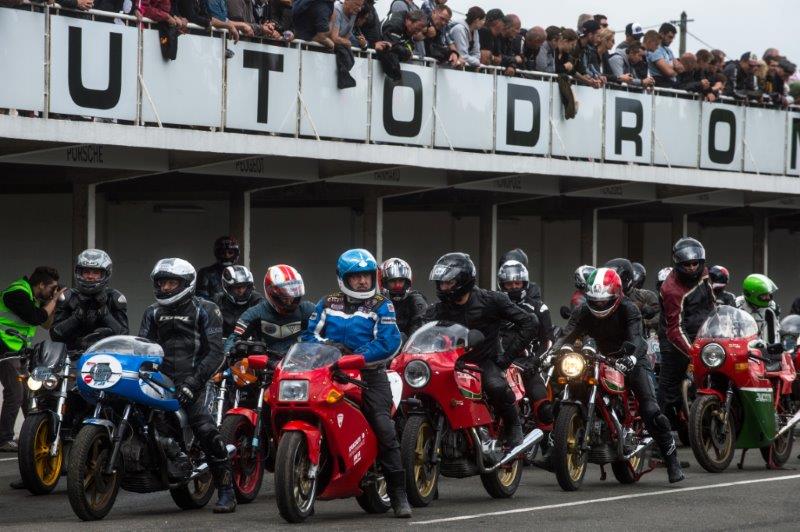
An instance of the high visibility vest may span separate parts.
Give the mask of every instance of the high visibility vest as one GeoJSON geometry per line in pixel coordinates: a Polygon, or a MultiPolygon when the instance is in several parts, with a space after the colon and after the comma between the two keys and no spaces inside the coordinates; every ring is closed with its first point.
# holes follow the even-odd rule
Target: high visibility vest
{"type": "Polygon", "coordinates": [[[3,298],[5,294],[16,291],[23,291],[33,303],[35,301],[30,283],[24,278],[13,282],[11,285],[0,293],[0,339],[8,348],[11,352],[17,352],[24,347],[30,344],[36,332],[36,326],[25,322],[5,305],[3,298]],[[22,336],[24,340],[13,334],[9,334],[9,330],[15,331],[22,336]]]}

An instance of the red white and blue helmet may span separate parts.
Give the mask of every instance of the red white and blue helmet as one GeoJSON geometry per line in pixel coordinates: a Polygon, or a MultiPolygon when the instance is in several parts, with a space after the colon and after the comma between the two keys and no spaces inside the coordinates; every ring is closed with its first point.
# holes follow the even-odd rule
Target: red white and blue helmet
{"type": "Polygon", "coordinates": [[[283,264],[278,264],[268,268],[264,278],[264,294],[268,301],[275,310],[282,314],[288,314],[297,309],[305,292],[304,282],[300,274],[294,267],[283,264]]]}
{"type": "Polygon", "coordinates": [[[343,253],[339,258],[337,262],[337,276],[340,289],[344,294],[351,298],[364,300],[373,297],[377,292],[377,274],[378,266],[376,260],[370,252],[364,249],[352,249],[343,253]],[[347,282],[347,277],[357,273],[366,273],[371,274],[372,280],[371,289],[362,292],[351,289],[347,282]]]}
{"type": "Polygon", "coordinates": [[[598,318],[605,318],[614,313],[621,302],[623,295],[622,282],[618,273],[612,268],[607,268],[603,267],[598,269],[589,276],[585,293],[586,303],[591,313],[598,318]]]}

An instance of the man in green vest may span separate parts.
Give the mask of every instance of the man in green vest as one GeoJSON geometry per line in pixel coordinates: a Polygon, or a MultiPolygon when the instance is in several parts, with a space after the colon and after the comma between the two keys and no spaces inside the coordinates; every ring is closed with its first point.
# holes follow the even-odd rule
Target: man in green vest
{"type": "Polygon", "coordinates": [[[30,277],[24,277],[15,281],[0,293],[0,382],[3,388],[3,400],[0,412],[0,452],[17,452],[18,448],[14,438],[14,426],[19,411],[22,406],[24,396],[22,383],[18,379],[21,366],[19,359],[1,360],[29,346],[35,335],[37,326],[47,329],[51,326],[57,301],[65,289],[59,289],[59,275],[56,269],[42,266],[36,268],[30,277]]]}

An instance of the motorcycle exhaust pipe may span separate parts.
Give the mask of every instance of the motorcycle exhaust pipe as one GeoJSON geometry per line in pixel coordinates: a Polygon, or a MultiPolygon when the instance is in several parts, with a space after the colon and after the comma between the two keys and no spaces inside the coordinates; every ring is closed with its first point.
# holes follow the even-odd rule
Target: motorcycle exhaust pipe
{"type": "Polygon", "coordinates": [[[487,469],[487,472],[491,472],[507,464],[512,461],[521,453],[526,451],[543,439],[544,435],[543,431],[537,428],[532,431],[525,436],[522,443],[517,446],[510,451],[496,464],[487,469]]]}
{"type": "Polygon", "coordinates": [[[653,445],[654,441],[652,437],[645,437],[642,441],[632,452],[624,456],[624,460],[628,460],[639,454],[649,448],[653,445]]]}
{"type": "Polygon", "coordinates": [[[800,421],[800,412],[798,412],[779,430],[774,439],[777,439],[787,432],[796,424],[800,421]]]}

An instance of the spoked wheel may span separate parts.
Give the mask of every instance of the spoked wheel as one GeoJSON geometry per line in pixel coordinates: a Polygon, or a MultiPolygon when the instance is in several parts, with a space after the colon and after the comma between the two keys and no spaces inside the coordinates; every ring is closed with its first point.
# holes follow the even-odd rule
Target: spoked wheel
{"type": "Polygon", "coordinates": [[[220,432],[225,442],[236,446],[236,452],[232,460],[233,480],[237,501],[241,503],[249,503],[255,500],[261,488],[264,470],[264,451],[260,448],[253,448],[252,443],[253,433],[255,428],[245,416],[239,415],[229,415],[224,418],[220,432]]]}
{"type": "MultiPolygon", "coordinates": [[[[640,479],[642,471],[644,467],[646,450],[644,450],[627,460],[620,460],[611,464],[613,475],[621,484],[631,484],[636,482],[640,479]]],[[[634,428],[640,437],[642,432],[641,421],[637,421],[634,428]]]]}
{"type": "Polygon", "coordinates": [[[689,420],[689,437],[693,453],[702,467],[711,473],[717,473],[726,469],[732,460],[735,451],[734,440],[734,429],[732,421],[733,415],[729,411],[724,421],[719,399],[712,395],[705,395],[696,399],[692,404],[689,420]]]}
{"type": "Polygon", "coordinates": [[[63,445],[59,443],[56,454],[51,456],[51,445],[54,438],[53,431],[53,418],[50,414],[43,412],[26,417],[20,432],[19,443],[19,469],[25,487],[34,495],[41,495],[50,493],[56,487],[61,473],[63,462],[63,445]]]}
{"type": "MultiPolygon", "coordinates": [[[[214,487],[212,473],[209,471],[206,472],[194,478],[187,483],[178,487],[170,489],[170,495],[178,507],[184,510],[193,510],[202,508],[206,506],[214,494],[214,487]]],[[[198,448],[194,447],[189,453],[193,464],[199,463],[202,459],[202,454],[198,448]]]]}
{"type": "Polygon", "coordinates": [[[581,443],[586,430],[585,421],[579,408],[575,405],[563,405],[560,409],[553,433],[553,441],[552,462],[559,485],[564,491],[575,491],[580,488],[587,468],[588,453],[581,451],[581,443]]]}
{"type": "Polygon", "coordinates": [[[481,481],[485,489],[490,496],[494,498],[509,498],[514,495],[521,481],[523,467],[522,466],[522,459],[518,459],[505,466],[497,469],[490,473],[481,475],[481,481]]]}
{"type": "Polygon", "coordinates": [[[276,456],[276,468],[274,476],[276,500],[280,514],[287,522],[296,523],[305,521],[314,512],[314,504],[317,493],[318,476],[311,478],[312,464],[309,457],[307,443],[304,434],[295,431],[291,431],[284,434],[280,439],[276,456]]]}
{"type": "MultiPolygon", "coordinates": [[[[762,456],[769,467],[773,467],[780,468],[787,462],[791,455],[794,437],[794,430],[790,429],[784,435],[777,439],[768,447],[760,449],[762,456]]],[[[793,414],[792,409],[787,409],[783,404],[776,414],[776,426],[778,431],[783,425],[793,414]]]]}
{"type": "Polygon", "coordinates": [[[112,443],[106,428],[94,425],[86,425],[80,431],[71,449],[67,479],[69,500],[73,510],[79,518],[86,521],[103,519],[113,507],[120,485],[119,473],[115,472],[109,475],[104,472],[111,457],[112,443]]]}
{"type": "Polygon", "coordinates": [[[435,497],[439,474],[439,464],[431,462],[435,440],[435,430],[426,416],[414,415],[406,421],[401,440],[401,452],[404,468],[406,472],[406,488],[408,500],[411,505],[417,507],[423,507],[429,505],[435,497]]]}

